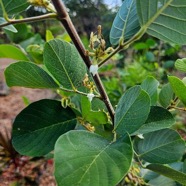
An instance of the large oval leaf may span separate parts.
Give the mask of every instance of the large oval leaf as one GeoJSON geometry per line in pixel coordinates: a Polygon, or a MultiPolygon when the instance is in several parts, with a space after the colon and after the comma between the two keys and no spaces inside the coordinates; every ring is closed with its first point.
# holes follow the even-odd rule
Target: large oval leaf
{"type": "Polygon", "coordinates": [[[54,149],[54,145],[59,136],[64,133],[75,128],[76,124],[76,117],[73,111],[69,108],[65,109],[61,107],[61,103],[59,101],[51,100],[45,100],[47,99],[35,102],[31,104],[20,113],[16,118],[13,125],[13,138],[12,142],[14,147],[19,153],[23,155],[34,156],[40,156],[44,155],[48,153],[54,149]]]}
{"type": "Polygon", "coordinates": [[[118,134],[122,134],[126,131],[131,134],[132,133],[139,129],[145,122],[147,118],[150,111],[150,99],[147,93],[143,90],[142,90],[140,86],[135,86],[126,91],[125,93],[120,100],[118,104],[116,109],[115,120],[115,129],[118,134]]]}
{"type": "MultiPolygon", "coordinates": [[[[19,13],[25,10],[26,10],[26,9],[29,5],[28,0],[2,0],[2,2],[4,5],[6,11],[8,15],[11,15],[19,13]]],[[[1,6],[0,7],[0,16],[3,16],[3,14],[1,6]]]]}
{"type": "Polygon", "coordinates": [[[67,42],[61,40],[55,39],[56,40],[52,40],[47,43],[46,44],[44,50],[44,62],[48,70],[64,88],[70,89],[74,89],[80,86],[81,85],[86,73],[86,68],[84,63],[83,62],[76,49],[73,45],[67,42]]]}
{"type": "Polygon", "coordinates": [[[178,78],[174,76],[169,76],[168,78],[171,86],[173,90],[176,95],[185,106],[186,106],[186,86],[183,81],[182,81],[178,78]]]}
{"type": "Polygon", "coordinates": [[[134,148],[140,158],[148,162],[153,163],[158,163],[163,164],[172,163],[177,161],[180,160],[184,153],[185,149],[185,144],[178,133],[176,131],[169,129],[164,129],[162,130],[153,132],[146,134],[144,134],[144,139],[140,139],[136,136],[134,143],[134,148]]]}
{"type": "Polygon", "coordinates": [[[162,40],[175,43],[182,44],[186,44],[186,23],[185,19],[186,9],[186,1],[184,0],[136,0],[138,16],[139,16],[139,20],[142,28],[149,34],[162,40]]]}
{"type": "Polygon", "coordinates": [[[156,106],[152,106],[154,107],[151,107],[150,113],[147,120],[134,134],[143,134],[159,130],[166,128],[170,128],[175,122],[175,121],[171,113],[165,109],[161,107],[156,106]]]}
{"type": "Polygon", "coordinates": [[[55,175],[57,182],[59,186],[69,185],[80,186],[115,186],[124,176],[128,171],[130,167],[132,159],[133,153],[130,139],[128,136],[121,138],[117,141],[112,143],[104,138],[96,134],[85,131],[71,131],[61,136],[57,141],[55,147],[54,157],[55,161],[55,175]]]}
{"type": "Polygon", "coordinates": [[[41,68],[33,63],[29,62],[19,61],[21,62],[14,63],[8,66],[5,71],[5,74],[7,85],[11,87],[12,86],[18,86],[32,88],[57,88],[59,87],[54,81],[48,73],[46,72],[41,68]]]}
{"type": "Polygon", "coordinates": [[[136,7],[136,0],[125,0],[122,5],[114,20],[110,33],[110,41],[112,45],[116,45],[118,44],[121,37],[123,37],[124,40],[130,39],[134,34],[136,34],[139,29],[140,29],[139,24],[136,7]]]}

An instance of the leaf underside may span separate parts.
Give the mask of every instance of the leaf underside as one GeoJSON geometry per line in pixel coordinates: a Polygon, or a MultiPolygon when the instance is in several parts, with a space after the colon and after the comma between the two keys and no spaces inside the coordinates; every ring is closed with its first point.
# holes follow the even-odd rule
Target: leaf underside
{"type": "Polygon", "coordinates": [[[130,39],[133,35],[137,33],[137,32],[140,28],[138,19],[135,0],[125,0],[122,5],[117,14],[114,20],[110,33],[110,41],[112,45],[116,45],[118,44],[121,37],[123,37],[124,40],[126,40],[130,39]]]}
{"type": "Polygon", "coordinates": [[[186,42],[186,21],[185,17],[186,11],[186,1],[184,0],[136,0],[137,6],[137,10],[139,18],[140,25],[145,29],[148,34],[158,38],[158,39],[169,42],[180,44],[185,44],[186,42]]]}

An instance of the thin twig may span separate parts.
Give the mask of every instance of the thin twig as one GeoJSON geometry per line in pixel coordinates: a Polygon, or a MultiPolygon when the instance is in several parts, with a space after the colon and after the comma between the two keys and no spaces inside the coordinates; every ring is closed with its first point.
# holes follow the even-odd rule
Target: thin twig
{"type": "Polygon", "coordinates": [[[56,18],[57,16],[57,14],[55,13],[50,13],[48,14],[47,14],[39,16],[32,17],[28,18],[11,20],[11,18],[8,22],[1,24],[0,23],[0,28],[3,27],[13,24],[27,23],[32,22],[46,20],[44,19],[56,18]]]}
{"type": "MultiPolygon", "coordinates": [[[[52,0],[53,3],[56,10],[58,14],[58,18],[61,22],[71,38],[74,44],[78,51],[85,63],[88,68],[90,68],[91,64],[91,60],[90,60],[89,56],[87,56],[85,48],[81,41],[81,40],[67,12],[66,8],[61,0],[52,0]]],[[[98,74],[96,74],[93,78],[101,96],[105,104],[112,119],[113,125],[114,123],[114,110],[112,105],[105,90],[100,78],[98,74]]]]}
{"type": "MultiPolygon", "coordinates": [[[[72,90],[61,87],[60,86],[60,90],[67,92],[76,93],[84,96],[88,96],[88,94],[77,90],[72,90]]],[[[93,97],[97,98],[101,98],[100,95],[96,95],[93,97]]]]}
{"type": "Polygon", "coordinates": [[[123,43],[123,41],[121,40],[122,42],[120,43],[119,43],[118,47],[114,49],[114,51],[110,53],[107,57],[108,58],[103,59],[98,65],[99,67],[106,63],[110,58],[120,51],[124,49],[127,49],[134,41],[138,40],[142,37],[145,32],[145,29],[143,28],[141,28],[132,38],[127,41],[123,43]]]}

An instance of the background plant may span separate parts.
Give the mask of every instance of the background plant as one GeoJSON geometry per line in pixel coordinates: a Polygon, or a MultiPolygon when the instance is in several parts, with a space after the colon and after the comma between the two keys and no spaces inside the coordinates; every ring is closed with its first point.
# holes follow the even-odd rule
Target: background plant
{"type": "MultiPolygon", "coordinates": [[[[167,42],[173,42],[181,45],[185,44],[186,38],[185,30],[186,24],[184,16],[186,1],[170,0],[165,1],[133,0],[125,0],[117,13],[110,32],[110,41],[114,48],[107,48],[100,25],[96,33],[91,33],[89,50],[85,49],[70,19],[62,2],[57,0],[51,2],[47,1],[7,1],[1,0],[1,10],[2,22],[1,26],[16,33],[16,28],[11,24],[35,21],[52,18],[57,19],[61,22],[71,38],[73,45],[63,40],[54,38],[51,32],[47,32],[47,41],[41,49],[41,66],[32,62],[33,56],[27,56],[17,48],[13,47],[14,53],[19,51],[18,62],[12,64],[5,70],[5,75],[8,86],[21,86],[35,88],[49,88],[55,90],[62,96],[61,101],[55,100],[42,100],[32,103],[17,116],[13,124],[12,141],[14,148],[21,154],[29,156],[43,156],[54,150],[55,176],[58,185],[116,185],[125,178],[125,182],[132,182],[140,184],[148,183],[152,185],[167,180],[172,184],[179,183],[185,186],[185,143],[179,134],[172,127],[175,123],[172,110],[178,110],[185,111],[186,97],[185,82],[174,76],[168,76],[169,83],[161,88],[159,81],[150,75],[140,84],[131,87],[124,91],[120,88],[119,93],[123,94],[114,109],[106,92],[98,73],[98,67],[102,66],[112,57],[121,50],[126,50],[133,43],[141,38],[145,33],[167,42]],[[15,19],[15,15],[25,10],[29,3],[41,6],[52,12],[39,16],[27,18],[15,19]],[[157,173],[149,175],[150,170],[157,173]]],[[[176,62],[176,67],[180,70],[185,71],[185,61],[183,59],[176,62]]],[[[148,53],[144,56],[151,61],[152,54],[148,53]]]]}

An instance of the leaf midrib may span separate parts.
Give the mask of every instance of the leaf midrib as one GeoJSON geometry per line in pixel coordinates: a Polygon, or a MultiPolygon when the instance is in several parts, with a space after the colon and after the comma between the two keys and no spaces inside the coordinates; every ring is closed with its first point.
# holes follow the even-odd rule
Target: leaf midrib
{"type": "Polygon", "coordinates": [[[159,15],[171,4],[173,0],[169,0],[164,6],[157,11],[155,15],[148,20],[148,22],[144,23],[142,24],[144,24],[141,29],[144,29],[146,31],[151,24],[156,20],[156,17],[157,19],[159,15]]]}
{"type": "MultiPolygon", "coordinates": [[[[59,61],[66,75],[66,76],[68,79],[71,85],[72,89],[75,89],[75,87],[72,82],[69,75],[68,74],[68,73],[63,63],[57,54],[56,51],[55,51],[50,43],[48,43],[54,53],[59,61]]],[[[65,49],[65,45],[63,43],[63,45],[65,49]]],[[[71,48],[73,46],[70,46],[70,50],[71,48]]],[[[66,54],[66,51],[65,52],[66,54]]],[[[65,60],[66,60],[66,59],[65,58],[65,60]]]]}
{"type": "Polygon", "coordinates": [[[82,176],[78,183],[78,186],[80,184],[82,180],[85,176],[91,167],[99,156],[113,143],[109,143],[104,149],[103,147],[103,151],[102,149],[99,154],[98,153],[89,165],[87,169],[83,175],[82,176]]]}
{"type": "Polygon", "coordinates": [[[169,144],[174,143],[181,140],[182,139],[176,139],[178,140],[172,141],[168,143],[163,144],[151,149],[148,151],[146,151],[146,152],[139,155],[141,157],[153,151],[163,147],[164,146],[171,145],[169,144]]]}
{"type": "MultiPolygon", "coordinates": [[[[59,125],[64,125],[65,124],[73,121],[77,119],[76,118],[72,118],[74,119],[63,121],[65,122],[59,122],[52,125],[48,126],[38,129],[32,131],[24,130],[25,131],[27,131],[27,133],[22,135],[17,135],[20,136],[28,135],[28,132],[30,134],[43,130],[49,129],[55,127],[59,125]]],[[[19,121],[21,123],[26,121],[19,121]]],[[[23,131],[22,129],[20,130],[23,131]]],[[[17,131],[16,129],[15,131],[17,131]]]]}

